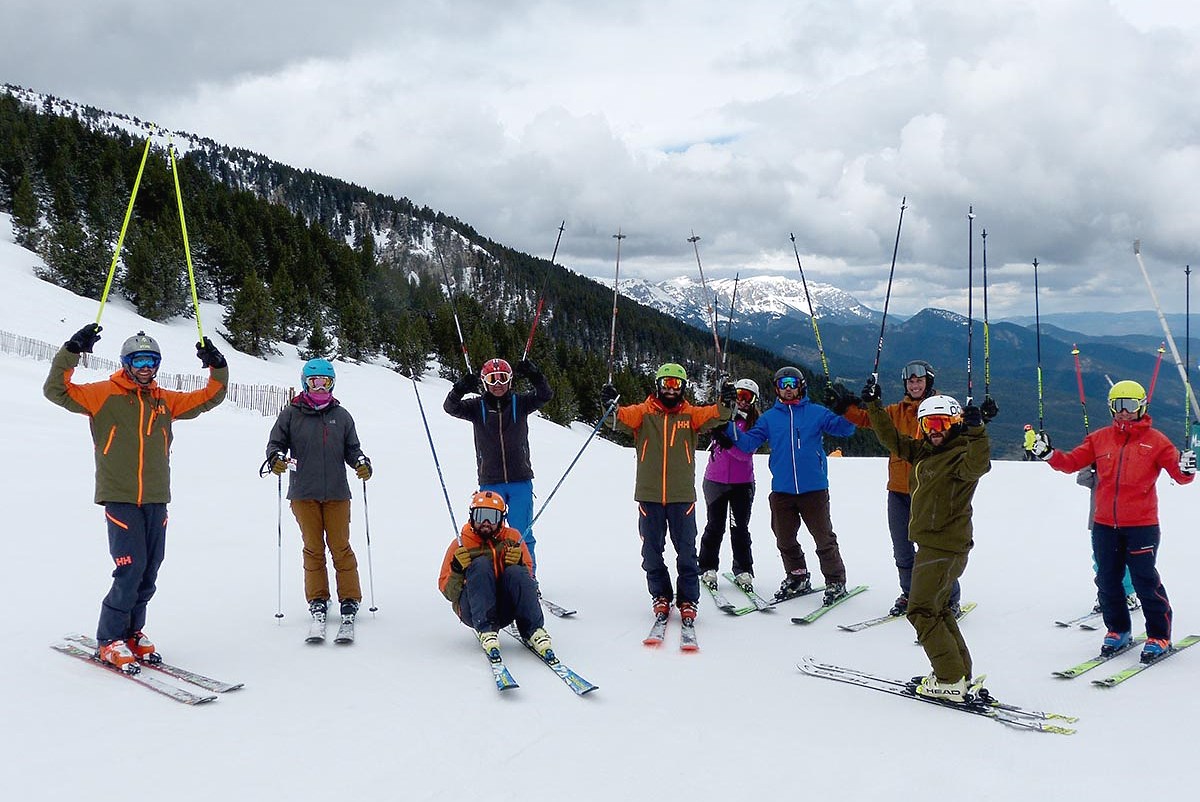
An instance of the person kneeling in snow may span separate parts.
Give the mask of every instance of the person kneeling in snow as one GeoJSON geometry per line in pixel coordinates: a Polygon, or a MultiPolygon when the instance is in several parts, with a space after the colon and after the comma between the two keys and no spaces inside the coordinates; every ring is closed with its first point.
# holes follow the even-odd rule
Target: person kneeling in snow
{"type": "Polygon", "coordinates": [[[454,612],[464,624],[473,628],[485,653],[494,661],[500,660],[498,629],[515,622],[519,633],[544,660],[553,659],[551,638],[544,628],[544,616],[538,599],[537,588],[531,569],[532,559],[519,531],[504,525],[507,507],[502,497],[494,491],[480,491],[473,494],[470,504],[468,521],[447,548],[442,564],[438,584],[440,591],[451,602],[454,612]]]}
{"type": "Polygon", "coordinates": [[[964,410],[951,396],[935,395],[922,400],[916,413],[923,440],[900,434],[880,401],[880,386],[871,378],[861,394],[872,426],[883,447],[912,464],[909,537],[918,547],[914,560],[906,614],[934,670],[917,685],[916,694],[940,700],[961,703],[968,700],[968,685],[973,673],[971,657],[951,609],[950,598],[954,585],[965,570],[973,541],[971,501],[980,478],[990,470],[990,445],[981,408],[970,404],[964,410]]]}

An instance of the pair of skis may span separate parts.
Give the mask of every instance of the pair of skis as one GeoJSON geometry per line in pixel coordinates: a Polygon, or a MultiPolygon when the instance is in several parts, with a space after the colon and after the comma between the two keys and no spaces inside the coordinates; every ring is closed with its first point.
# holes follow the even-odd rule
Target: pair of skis
{"type": "MultiPolygon", "coordinates": [[[[852,624],[846,625],[839,625],[839,629],[850,632],[856,632],[895,620],[901,619],[905,618],[905,614],[893,615],[889,613],[885,615],[876,617],[852,624]]],[[[956,621],[960,620],[976,608],[977,604],[973,602],[969,602],[961,605],[959,613],[955,617],[956,621]]]]}
{"type": "Polygon", "coordinates": [[[869,589],[867,585],[861,585],[851,588],[849,588],[841,595],[827,603],[823,603],[807,615],[799,617],[794,617],[790,620],[795,624],[810,624],[814,622],[831,610],[853,597],[869,589]]]}
{"type": "MultiPolygon", "coordinates": [[[[646,646],[657,647],[665,641],[667,625],[669,617],[669,612],[657,614],[648,635],[642,641],[646,646]]],[[[681,621],[680,632],[680,650],[686,652],[694,652],[699,650],[698,639],[696,633],[694,621],[681,621]]]]}
{"type": "MultiPolygon", "coordinates": [[[[349,644],[355,641],[355,615],[342,615],[334,641],[338,644],[349,644]]],[[[311,644],[317,644],[324,643],[326,639],[327,621],[325,614],[318,617],[314,616],[305,640],[311,644]]]]}
{"type": "MultiPolygon", "coordinates": [[[[551,649],[544,657],[526,640],[520,634],[518,629],[514,623],[505,628],[505,632],[524,646],[555,673],[576,695],[582,696],[598,689],[599,686],[587,680],[559,660],[551,649]]],[[[519,688],[518,684],[505,664],[502,656],[497,648],[490,652],[486,652],[498,691],[506,691],[519,688]]]]}
{"type": "Polygon", "coordinates": [[[51,648],[61,653],[103,668],[181,703],[192,705],[202,704],[216,700],[218,694],[242,688],[244,684],[226,682],[165,662],[138,662],[138,672],[127,672],[117,667],[99,660],[96,652],[98,645],[94,638],[85,635],[72,633],[64,636],[61,642],[51,644],[51,648]],[[201,694],[164,681],[151,673],[140,671],[144,667],[213,693],[201,694]]]}
{"type": "MultiPolygon", "coordinates": [[[[1099,630],[1103,627],[1102,612],[1098,609],[1093,609],[1092,611],[1072,619],[1062,620],[1056,620],[1055,624],[1060,627],[1067,628],[1078,626],[1079,628],[1091,631],[1099,630]]],[[[1140,609],[1140,600],[1135,596],[1131,596],[1126,599],[1127,606],[1130,612],[1140,609]]]]}
{"type": "Polygon", "coordinates": [[[764,599],[750,586],[739,584],[732,573],[726,572],[721,575],[749,599],[750,605],[738,607],[728,599],[715,583],[710,584],[701,580],[701,584],[708,590],[718,608],[724,612],[737,616],[745,615],[749,613],[773,610],[772,603],[764,599]]]}
{"type": "MultiPolygon", "coordinates": [[[[1171,648],[1158,657],[1148,663],[1140,662],[1102,679],[1093,680],[1091,685],[1107,688],[1115,687],[1143,671],[1184,650],[1200,641],[1200,635],[1190,635],[1174,643],[1171,648]]],[[[1095,657],[1071,667],[1051,672],[1055,676],[1067,679],[1073,679],[1135,648],[1145,642],[1147,637],[1144,633],[1132,639],[1125,647],[1107,654],[1100,653],[1095,657]]]]}
{"type": "Polygon", "coordinates": [[[972,688],[974,692],[965,702],[955,702],[926,697],[915,693],[920,678],[909,680],[897,680],[849,668],[818,662],[809,656],[797,667],[807,675],[858,686],[944,708],[984,717],[1013,728],[1066,735],[1073,734],[1076,730],[1062,725],[1076,722],[1078,718],[1058,713],[1031,710],[996,700],[986,689],[981,687],[982,677],[972,688]]]}

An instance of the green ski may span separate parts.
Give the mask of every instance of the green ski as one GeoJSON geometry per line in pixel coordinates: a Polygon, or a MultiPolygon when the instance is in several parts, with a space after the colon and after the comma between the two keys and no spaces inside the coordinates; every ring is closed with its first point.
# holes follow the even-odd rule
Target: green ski
{"type": "Polygon", "coordinates": [[[868,586],[864,585],[860,585],[853,588],[847,589],[846,593],[828,605],[822,605],[807,615],[802,617],[794,617],[791,619],[793,624],[809,624],[814,622],[830,610],[852,597],[868,590],[868,586]]]}
{"type": "Polygon", "coordinates": [[[1144,633],[1134,638],[1125,646],[1120,649],[1109,654],[1100,654],[1093,658],[1070,668],[1051,672],[1055,676],[1069,679],[1091,670],[1121,654],[1136,647],[1145,641],[1147,637],[1144,633]]]}
{"type": "Polygon", "coordinates": [[[1101,687],[1113,687],[1129,679],[1145,670],[1157,664],[1200,641],[1200,635],[1190,635],[1174,643],[1172,648],[1150,663],[1139,663],[1101,680],[1093,680],[1092,684],[1101,687]]]}

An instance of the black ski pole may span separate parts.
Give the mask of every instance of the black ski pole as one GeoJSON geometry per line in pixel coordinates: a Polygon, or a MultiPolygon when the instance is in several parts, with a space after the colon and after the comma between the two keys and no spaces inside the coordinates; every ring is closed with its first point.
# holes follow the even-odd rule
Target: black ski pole
{"type": "Polygon", "coordinates": [[[966,369],[967,377],[967,383],[966,406],[972,405],[973,397],[972,359],[973,345],[973,221],[975,217],[973,210],[973,206],[969,206],[969,211],[967,216],[969,229],[968,244],[968,325],[966,369]]]}
{"type": "Polygon", "coordinates": [[[414,370],[411,378],[414,391],[430,449],[446,503],[453,531],[459,546],[463,545],[461,535],[455,520],[452,506],[436,450],[434,444],[421,398],[417,385],[416,374],[414,370]]]}
{"type": "Polygon", "coordinates": [[[527,358],[531,350],[535,333],[543,308],[545,292],[549,282],[557,252],[565,226],[565,220],[563,220],[558,229],[558,234],[551,258],[551,269],[548,269],[538,296],[535,313],[531,328],[522,356],[522,362],[527,358]]]}
{"type": "Polygon", "coordinates": [[[740,272],[735,274],[735,281],[731,297],[729,313],[724,344],[721,352],[722,356],[721,372],[725,373],[727,359],[734,314],[736,305],[737,294],[740,272]]]}
{"type": "MultiPolygon", "coordinates": [[[[831,384],[831,376],[819,331],[818,323],[802,266],[794,233],[789,233],[801,279],[816,343],[826,380],[827,385],[831,384]]],[[[890,291],[890,280],[889,282],[889,293],[890,291]]],[[[877,358],[876,369],[878,363],[877,358]]]]}
{"type": "Polygon", "coordinates": [[[701,283],[702,292],[707,309],[707,315],[714,342],[715,353],[713,391],[713,395],[715,398],[720,382],[720,367],[723,361],[721,347],[717,330],[716,316],[712,299],[708,292],[697,244],[700,239],[692,230],[692,236],[687,240],[693,245],[701,283]]]}
{"type": "Polygon", "coordinates": [[[893,281],[904,212],[906,208],[906,195],[902,200],[894,247],[885,300],[878,344],[871,376],[871,383],[877,383],[880,360],[884,342],[885,327],[893,281]]]}
{"type": "Polygon", "coordinates": [[[440,251],[434,250],[441,265],[446,287],[447,296],[450,304],[458,338],[465,364],[467,373],[471,373],[472,369],[469,360],[468,349],[462,331],[456,305],[454,289],[451,285],[451,280],[445,263],[441,255],[440,251]]]}
{"type": "Polygon", "coordinates": [[[610,340],[610,346],[608,362],[608,376],[607,383],[611,384],[613,380],[615,353],[615,336],[617,312],[621,242],[627,235],[622,234],[620,227],[617,233],[611,236],[617,241],[616,263],[613,292],[613,306],[611,319],[610,340]]]}

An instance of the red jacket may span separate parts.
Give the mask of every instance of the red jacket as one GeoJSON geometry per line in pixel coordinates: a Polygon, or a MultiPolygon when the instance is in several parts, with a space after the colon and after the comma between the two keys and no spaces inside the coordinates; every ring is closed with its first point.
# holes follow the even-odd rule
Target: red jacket
{"type": "Polygon", "coordinates": [[[1055,450],[1047,461],[1052,467],[1060,472],[1073,473],[1094,463],[1096,467],[1095,502],[1095,522],[1114,527],[1158,525],[1156,479],[1163,469],[1179,484],[1189,484],[1195,477],[1181,472],[1178,466],[1179,452],[1165,435],[1151,427],[1151,416],[1145,415],[1139,420],[1124,422],[1114,421],[1112,425],[1089,435],[1080,446],[1067,453],[1055,450]]]}

